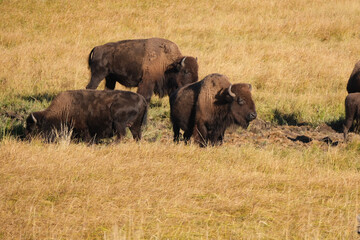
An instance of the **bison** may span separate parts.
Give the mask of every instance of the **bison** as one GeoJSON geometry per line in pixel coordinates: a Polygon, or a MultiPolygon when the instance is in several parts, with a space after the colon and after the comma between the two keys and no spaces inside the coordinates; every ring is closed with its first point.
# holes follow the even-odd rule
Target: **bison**
{"type": "Polygon", "coordinates": [[[173,127],[174,137],[175,142],[179,142],[180,128],[184,131],[183,137],[186,143],[193,135],[195,141],[201,146],[206,146],[209,141],[211,145],[222,144],[224,133],[226,128],[233,124],[239,125],[246,129],[250,121],[254,120],[257,116],[254,103],[251,96],[251,85],[241,83],[235,84],[231,84],[225,75],[217,74],[210,74],[200,81],[183,87],[170,96],[170,116],[173,127]]]}
{"type": "Polygon", "coordinates": [[[177,45],[169,40],[157,38],[151,38],[149,39],[144,39],[126,40],[108,43],[103,45],[94,47],[90,52],[88,62],[91,73],[91,79],[86,88],[89,89],[96,89],[101,81],[106,78],[105,89],[113,90],[117,81],[126,87],[139,87],[136,92],[144,96],[148,103],[153,93],[162,98],[166,94],[170,96],[175,90],[187,84],[198,81],[198,67],[197,60],[193,57],[182,55],[177,45]]]}
{"type": "Polygon", "coordinates": [[[126,133],[126,127],[129,127],[134,139],[137,140],[141,139],[141,126],[146,122],[147,110],[147,103],[143,96],[133,92],[116,90],[117,91],[104,90],[106,91],[88,90],[74,90],[62,92],[56,96],[48,108],[42,111],[31,113],[26,120],[26,128],[25,132],[27,136],[39,133],[50,141],[54,138],[53,130],[61,131],[63,127],[73,128],[73,134],[75,138],[80,138],[87,142],[95,141],[96,142],[103,138],[112,137],[116,132],[118,142],[126,133]]]}
{"type": "Polygon", "coordinates": [[[345,111],[346,117],[345,122],[343,128],[344,139],[346,142],[348,132],[353,123],[354,119],[355,120],[357,121],[357,125],[359,125],[360,117],[360,93],[351,93],[346,97],[345,102],[345,111]]]}
{"type": "Polygon", "coordinates": [[[355,65],[353,70],[348,81],[347,86],[347,92],[350,93],[360,92],[360,61],[358,61],[355,65]]]}

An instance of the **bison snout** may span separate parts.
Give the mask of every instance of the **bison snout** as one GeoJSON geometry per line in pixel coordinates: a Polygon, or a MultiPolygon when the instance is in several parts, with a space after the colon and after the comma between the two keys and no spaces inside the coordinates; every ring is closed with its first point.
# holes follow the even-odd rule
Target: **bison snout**
{"type": "Polygon", "coordinates": [[[257,113],[255,112],[251,112],[253,113],[248,114],[247,119],[248,121],[252,121],[252,120],[256,119],[257,115],[257,113]]]}

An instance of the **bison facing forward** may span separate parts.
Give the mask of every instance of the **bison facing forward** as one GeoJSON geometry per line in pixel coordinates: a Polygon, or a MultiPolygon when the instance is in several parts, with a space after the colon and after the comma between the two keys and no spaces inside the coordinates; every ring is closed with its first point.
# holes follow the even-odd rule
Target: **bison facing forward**
{"type": "Polygon", "coordinates": [[[225,130],[232,124],[239,125],[244,128],[248,127],[250,121],[254,120],[257,116],[254,103],[251,96],[251,84],[231,84],[226,76],[218,74],[212,74],[207,76],[201,81],[191,84],[180,89],[170,96],[171,120],[173,125],[174,137],[174,141],[178,142],[180,129],[184,130],[184,137],[185,141],[189,140],[191,136],[202,146],[206,146],[209,141],[213,145],[217,143],[222,143],[225,130]]]}
{"type": "Polygon", "coordinates": [[[89,67],[91,70],[91,79],[86,89],[96,89],[101,81],[105,78],[106,80],[105,89],[114,89],[117,82],[127,87],[138,87],[137,92],[143,96],[149,102],[153,92],[161,97],[167,94],[169,95],[177,89],[187,84],[198,81],[198,67],[197,60],[192,57],[184,57],[181,53],[177,45],[169,40],[156,38],[147,39],[127,40],[109,43],[93,48],[89,55],[89,67]]]}
{"type": "Polygon", "coordinates": [[[348,81],[347,86],[347,92],[350,93],[360,92],[360,61],[358,61],[355,65],[353,70],[348,81]]]}
{"type": "Polygon", "coordinates": [[[360,115],[360,93],[351,93],[346,97],[345,102],[345,109],[346,117],[344,125],[343,134],[344,132],[344,139],[346,142],[348,132],[354,121],[355,119],[357,122],[357,128],[359,127],[360,115]]]}
{"type": "Polygon", "coordinates": [[[97,141],[103,138],[112,137],[115,132],[119,141],[126,133],[126,127],[129,127],[134,139],[139,140],[141,137],[141,126],[146,121],[147,109],[147,101],[140,95],[132,92],[124,91],[73,90],[63,92],[57,95],[48,108],[42,111],[31,113],[26,120],[26,135],[30,135],[36,133],[40,133],[46,138],[50,140],[53,136],[53,130],[60,130],[65,126],[69,128],[73,128],[74,137],[83,139],[85,141],[89,142],[93,140],[97,141]]]}

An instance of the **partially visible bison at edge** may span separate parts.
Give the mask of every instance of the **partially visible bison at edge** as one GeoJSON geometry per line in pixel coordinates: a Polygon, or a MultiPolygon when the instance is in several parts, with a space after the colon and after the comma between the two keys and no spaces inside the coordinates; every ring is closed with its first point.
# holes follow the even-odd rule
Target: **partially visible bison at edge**
{"type": "Polygon", "coordinates": [[[195,141],[201,146],[207,146],[208,142],[213,145],[222,143],[226,128],[233,124],[239,125],[245,129],[248,127],[250,121],[254,120],[257,116],[254,103],[251,96],[251,85],[241,83],[235,84],[231,84],[225,75],[216,74],[212,74],[207,76],[201,81],[185,86],[170,96],[170,106],[171,110],[170,115],[174,133],[174,141],[178,143],[181,128],[184,132],[183,136],[186,143],[192,135],[195,141]]]}
{"type": "Polygon", "coordinates": [[[347,92],[350,93],[360,92],[360,61],[358,61],[355,65],[353,70],[348,81],[347,86],[347,92]]]}
{"type": "Polygon", "coordinates": [[[113,90],[117,81],[126,87],[139,87],[136,92],[144,96],[148,103],[153,93],[161,97],[167,94],[169,96],[177,89],[187,84],[198,81],[198,68],[197,59],[189,56],[186,57],[182,55],[177,45],[169,40],[157,38],[151,38],[149,39],[144,39],[126,40],[108,43],[103,45],[94,47],[89,55],[88,63],[91,71],[91,79],[86,88],[89,89],[96,89],[101,81],[106,78],[105,89],[113,90]]]}
{"type": "Polygon", "coordinates": [[[345,113],[346,115],[343,132],[344,134],[344,138],[345,142],[347,139],[348,132],[354,121],[355,120],[356,120],[357,126],[354,127],[359,128],[360,114],[360,93],[351,93],[346,97],[345,102],[345,113]]]}
{"type": "Polygon", "coordinates": [[[66,127],[68,129],[73,128],[73,138],[78,138],[88,142],[97,142],[101,139],[111,137],[116,133],[118,142],[126,133],[126,127],[129,127],[134,139],[137,140],[141,139],[141,126],[146,123],[147,111],[147,103],[143,96],[129,91],[120,91],[73,90],[62,92],[56,96],[48,108],[42,111],[31,113],[26,120],[26,128],[25,132],[28,137],[38,133],[49,141],[53,141],[55,136],[53,130],[60,131],[66,127]]]}

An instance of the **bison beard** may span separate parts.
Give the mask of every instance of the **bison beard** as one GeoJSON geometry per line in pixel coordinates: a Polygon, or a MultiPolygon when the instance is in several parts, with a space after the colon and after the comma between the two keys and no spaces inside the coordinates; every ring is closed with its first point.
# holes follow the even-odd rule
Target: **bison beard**
{"type": "Polygon", "coordinates": [[[218,74],[212,74],[205,77],[202,81],[191,84],[182,88],[177,91],[170,97],[171,119],[173,125],[174,137],[175,142],[179,141],[179,132],[181,128],[184,132],[184,138],[186,143],[192,135],[195,141],[202,146],[206,146],[209,141],[211,145],[220,144],[222,143],[226,128],[233,124],[239,125],[246,129],[250,122],[256,118],[256,114],[255,105],[251,97],[251,85],[247,84],[237,84],[231,85],[226,76],[218,74]]]}
{"type": "Polygon", "coordinates": [[[148,103],[153,93],[161,97],[172,94],[178,88],[190,83],[198,81],[198,67],[197,60],[190,56],[184,57],[181,53],[177,45],[169,40],[157,38],[148,39],[126,40],[103,45],[93,48],[89,55],[88,61],[91,72],[91,79],[86,89],[96,89],[101,81],[105,78],[106,80],[105,89],[114,90],[116,82],[128,87],[138,87],[137,92],[144,96],[148,103]]]}

